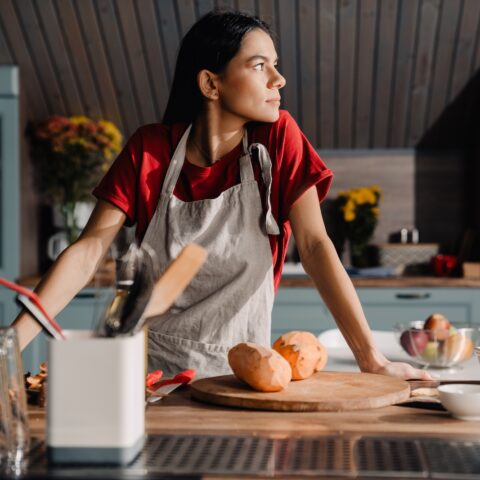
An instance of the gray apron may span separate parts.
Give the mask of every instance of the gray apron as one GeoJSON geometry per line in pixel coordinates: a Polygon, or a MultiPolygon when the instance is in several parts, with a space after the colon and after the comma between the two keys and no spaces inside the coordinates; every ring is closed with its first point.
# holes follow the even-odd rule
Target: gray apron
{"type": "Polygon", "coordinates": [[[270,202],[271,178],[271,160],[265,147],[259,143],[248,147],[246,132],[243,139],[243,153],[239,161],[241,182],[223,192],[217,198],[188,202],[184,202],[174,196],[173,192],[183,166],[190,126],[183,135],[173,155],[164,182],[158,204],[143,240],[155,250],[162,270],[176,257],[186,244],[193,242],[208,250],[207,260],[186,290],[165,314],[149,319],[148,356],[149,370],[162,369],[165,375],[173,375],[187,368],[196,368],[197,378],[231,373],[227,359],[228,350],[237,343],[247,341],[270,346],[271,314],[274,296],[272,257],[268,234],[279,234],[278,226],[271,212],[270,202]],[[266,188],[265,213],[252,167],[251,152],[254,147],[258,150],[258,156],[266,188]]]}

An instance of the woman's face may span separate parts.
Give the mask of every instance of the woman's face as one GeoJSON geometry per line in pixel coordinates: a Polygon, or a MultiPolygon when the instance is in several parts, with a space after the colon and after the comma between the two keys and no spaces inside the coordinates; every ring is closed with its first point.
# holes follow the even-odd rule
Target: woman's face
{"type": "Polygon", "coordinates": [[[273,122],[278,119],[280,103],[280,89],[284,87],[286,82],[284,78],[277,70],[277,54],[271,37],[261,29],[254,29],[244,36],[240,50],[228,64],[224,72],[218,76],[217,81],[218,96],[221,108],[225,112],[233,115],[246,122],[250,121],[273,122]]]}

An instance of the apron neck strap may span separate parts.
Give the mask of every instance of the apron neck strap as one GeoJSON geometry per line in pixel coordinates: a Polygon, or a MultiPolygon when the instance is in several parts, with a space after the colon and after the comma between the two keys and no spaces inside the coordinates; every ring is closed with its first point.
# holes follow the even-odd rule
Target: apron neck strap
{"type": "Polygon", "coordinates": [[[174,189],[179,177],[185,160],[186,148],[187,141],[192,127],[192,125],[190,124],[181,138],[174,152],[163,183],[161,194],[166,194],[170,197],[173,193],[174,189]]]}
{"type": "MultiPolygon", "coordinates": [[[[267,209],[265,216],[265,229],[267,234],[273,235],[277,235],[281,232],[271,210],[271,203],[270,199],[272,182],[272,164],[270,156],[265,146],[258,143],[248,145],[248,137],[246,128],[242,140],[243,154],[240,160],[240,173],[242,182],[254,180],[254,176],[251,158],[253,149],[256,149],[258,153],[258,158],[266,191],[265,205],[267,209]]],[[[166,194],[172,196],[176,184],[180,175],[185,159],[187,141],[193,125],[189,125],[179,142],[175,150],[166,174],[162,189],[162,195],[166,194]]]]}
{"type": "Polygon", "coordinates": [[[267,234],[272,235],[279,235],[280,231],[277,223],[272,213],[271,204],[272,172],[272,162],[267,148],[263,144],[257,143],[249,145],[249,153],[252,154],[254,149],[257,151],[262,177],[265,187],[265,200],[264,204],[266,208],[265,219],[265,229],[267,234]]]}

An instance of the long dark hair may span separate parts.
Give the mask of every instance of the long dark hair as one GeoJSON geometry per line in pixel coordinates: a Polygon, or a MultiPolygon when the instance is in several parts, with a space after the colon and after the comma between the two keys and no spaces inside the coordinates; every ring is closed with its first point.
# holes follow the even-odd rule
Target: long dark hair
{"type": "Polygon", "coordinates": [[[273,36],[269,26],[258,17],[235,11],[223,11],[215,10],[206,14],[193,25],[182,40],[177,59],[174,77],[169,98],[162,122],[169,125],[179,122],[192,123],[202,108],[203,98],[198,87],[196,78],[199,71],[203,69],[207,69],[215,73],[220,73],[224,70],[228,63],[239,51],[244,35],[253,29],[258,28],[273,36]]]}

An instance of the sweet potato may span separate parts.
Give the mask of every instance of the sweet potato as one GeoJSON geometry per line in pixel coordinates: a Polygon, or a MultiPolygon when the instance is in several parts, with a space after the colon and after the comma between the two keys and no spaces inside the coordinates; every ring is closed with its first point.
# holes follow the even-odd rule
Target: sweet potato
{"type": "Polygon", "coordinates": [[[254,389],[263,392],[273,392],[280,391],[286,388],[292,377],[292,371],[290,366],[286,360],[274,350],[250,342],[248,343],[240,343],[230,349],[228,353],[228,362],[236,377],[245,382],[254,389]]]}
{"type": "Polygon", "coordinates": [[[314,372],[319,371],[326,365],[328,356],[325,348],[312,333],[303,331],[293,331],[284,334],[275,341],[273,348],[275,350],[287,360],[291,367],[292,371],[292,380],[301,380],[310,377],[314,372]]]}

